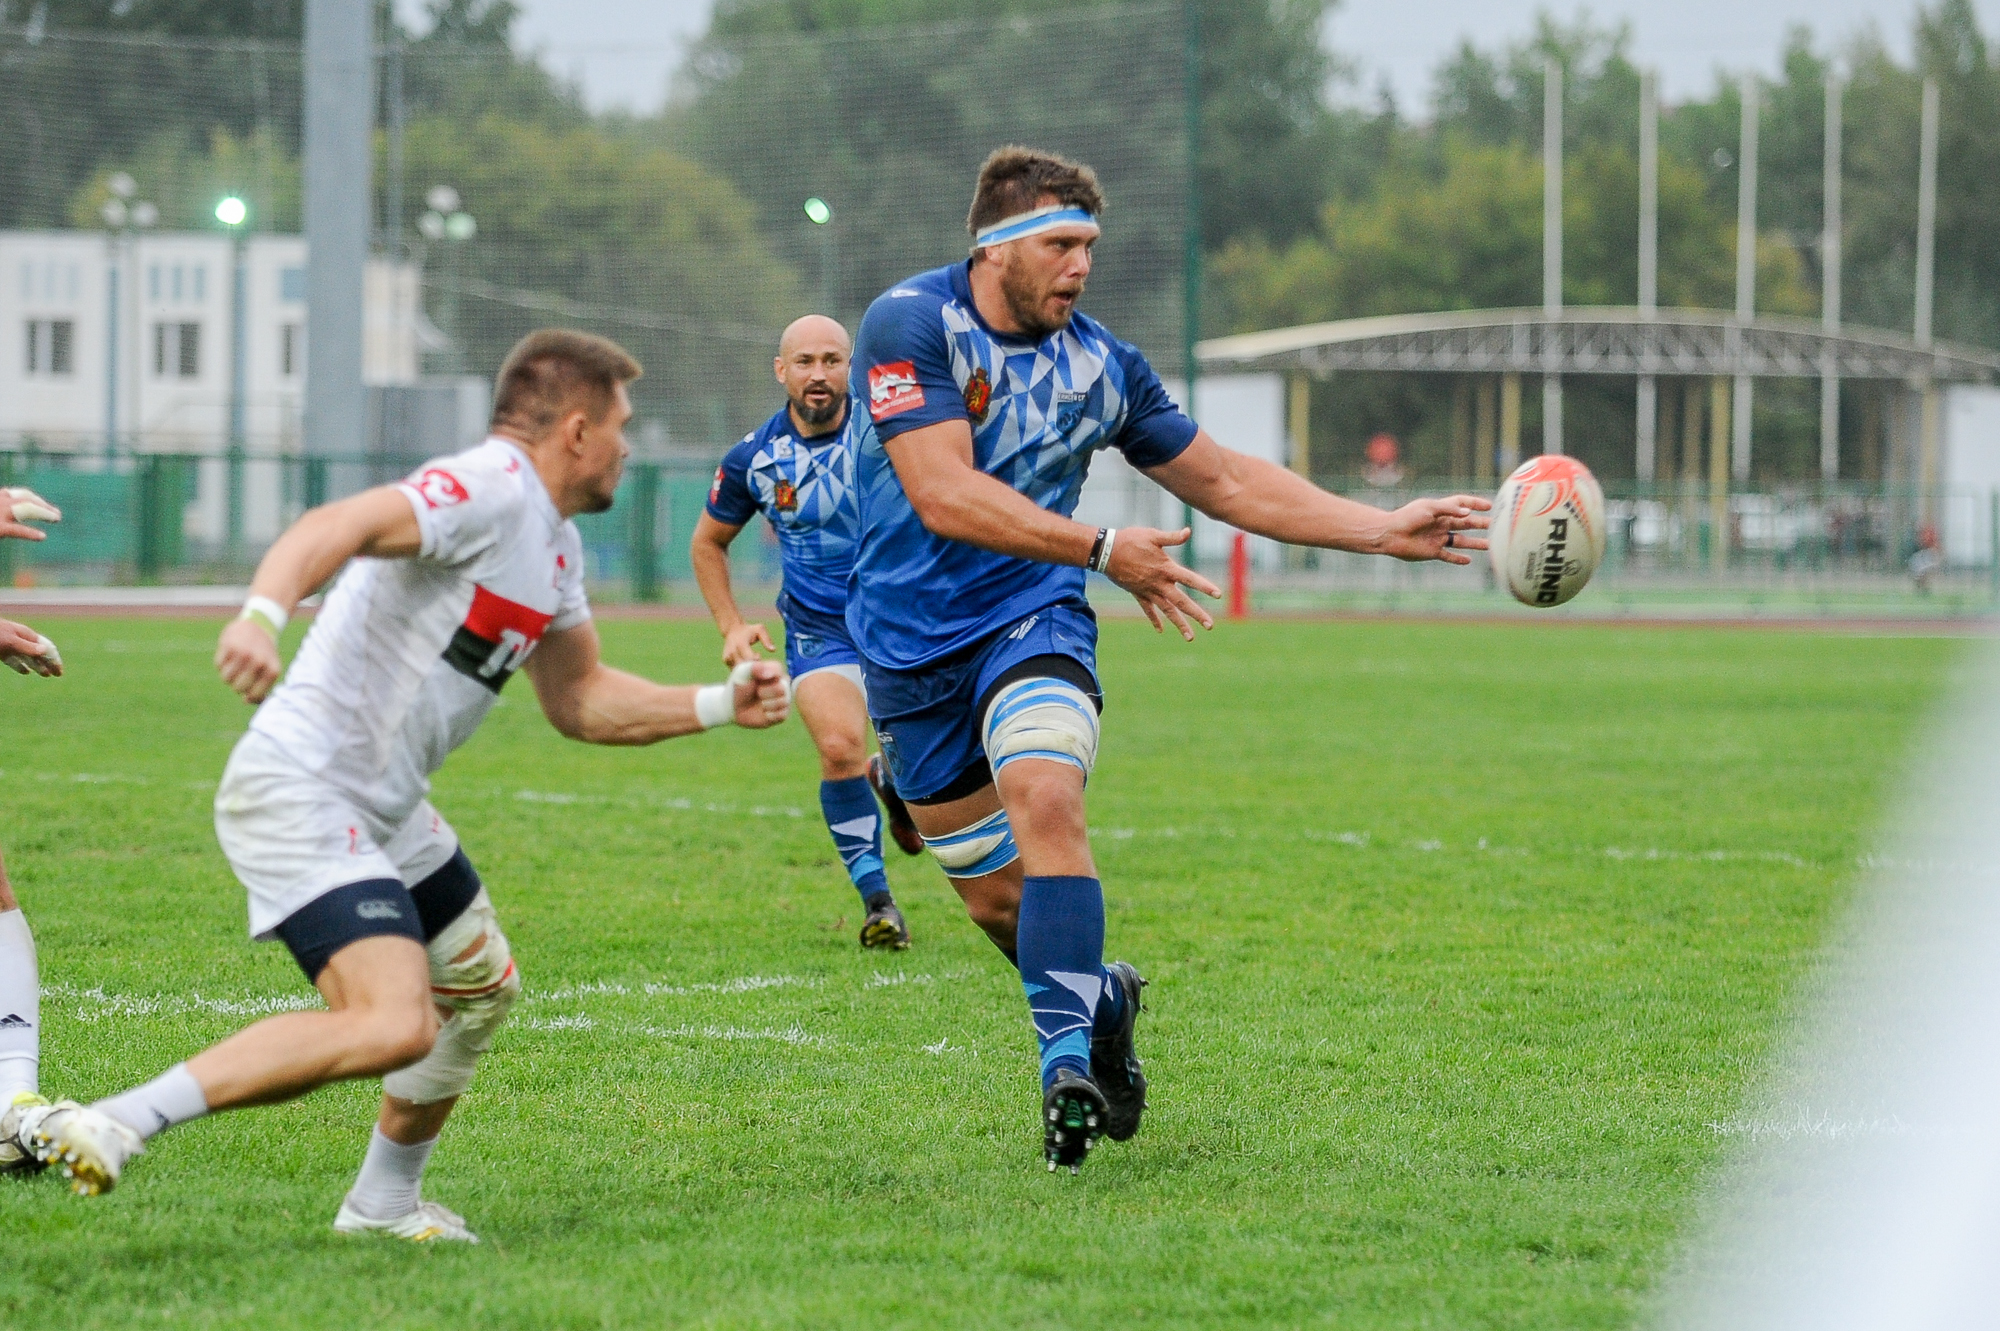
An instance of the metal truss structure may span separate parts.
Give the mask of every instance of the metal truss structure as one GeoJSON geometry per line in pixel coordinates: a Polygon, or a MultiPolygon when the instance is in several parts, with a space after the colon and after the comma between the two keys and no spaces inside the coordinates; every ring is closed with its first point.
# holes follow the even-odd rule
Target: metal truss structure
{"type": "Polygon", "coordinates": [[[1878,329],[1849,328],[1832,335],[1811,321],[1769,316],[1742,323],[1724,311],[1667,309],[1648,316],[1635,307],[1574,307],[1552,316],[1537,308],[1464,311],[1345,320],[1206,340],[1195,351],[1205,372],[1283,371],[1321,376],[1340,371],[1373,370],[1422,372],[1785,377],[1944,383],[2000,382],[2000,353],[1954,344],[1919,345],[1910,338],[1878,329]]]}

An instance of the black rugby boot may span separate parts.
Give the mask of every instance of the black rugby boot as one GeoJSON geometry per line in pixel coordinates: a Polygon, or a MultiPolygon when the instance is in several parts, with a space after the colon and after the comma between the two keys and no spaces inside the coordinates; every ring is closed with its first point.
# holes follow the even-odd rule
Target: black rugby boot
{"type": "Polygon", "coordinates": [[[865,948],[886,948],[892,950],[904,950],[910,946],[910,935],[902,913],[889,893],[879,892],[866,900],[867,914],[860,932],[860,943],[865,948]]]}
{"type": "Polygon", "coordinates": [[[1147,982],[1130,963],[1110,962],[1105,968],[1121,988],[1124,1001],[1122,1017],[1110,1031],[1093,1035],[1091,1042],[1091,1075],[1109,1106],[1104,1133],[1114,1141],[1127,1141],[1136,1134],[1146,1103],[1147,1084],[1135,1048],[1134,1033],[1137,1016],[1142,1009],[1141,994],[1147,982]]]}
{"type": "Polygon", "coordinates": [[[1061,1070],[1045,1092],[1043,1108],[1046,1159],[1051,1172],[1065,1165],[1075,1174],[1095,1139],[1103,1134],[1108,1111],[1103,1093],[1093,1082],[1065,1068],[1061,1070]]]}

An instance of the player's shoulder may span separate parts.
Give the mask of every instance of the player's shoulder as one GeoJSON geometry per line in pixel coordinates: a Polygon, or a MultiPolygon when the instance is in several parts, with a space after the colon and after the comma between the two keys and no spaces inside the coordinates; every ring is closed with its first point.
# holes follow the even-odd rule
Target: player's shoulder
{"type": "Polygon", "coordinates": [[[434,509],[470,504],[504,507],[525,502],[527,494],[526,472],[529,465],[520,451],[499,438],[491,438],[460,452],[430,459],[414,470],[404,483],[434,509]]]}
{"type": "Polygon", "coordinates": [[[927,324],[935,328],[942,308],[957,298],[954,276],[961,265],[951,264],[909,277],[887,289],[870,304],[862,323],[863,340],[904,332],[927,324]]]}
{"type": "Polygon", "coordinates": [[[725,454],[722,465],[728,470],[741,470],[749,468],[776,437],[789,434],[789,423],[784,410],[780,409],[777,413],[750,431],[725,454]]]}

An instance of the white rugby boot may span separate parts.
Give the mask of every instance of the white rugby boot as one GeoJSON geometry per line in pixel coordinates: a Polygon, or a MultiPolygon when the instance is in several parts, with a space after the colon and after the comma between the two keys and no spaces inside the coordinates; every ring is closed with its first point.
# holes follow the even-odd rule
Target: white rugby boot
{"type": "Polygon", "coordinates": [[[36,1092],[24,1090],[16,1093],[0,1115],[0,1174],[36,1172],[44,1166],[32,1143],[30,1134],[51,1103],[36,1092]]]}
{"type": "Polygon", "coordinates": [[[60,1168],[77,1194],[91,1197],[110,1191],[116,1185],[125,1164],[144,1151],[144,1142],[136,1131],[106,1113],[72,1100],[62,1100],[45,1109],[30,1129],[30,1145],[36,1155],[46,1163],[60,1168]]]}
{"type": "Polygon", "coordinates": [[[415,1210],[400,1217],[384,1220],[371,1218],[354,1209],[348,1200],[344,1199],[334,1222],[334,1229],[344,1233],[376,1232],[420,1243],[438,1241],[479,1242],[477,1236],[470,1231],[464,1218],[441,1204],[430,1201],[420,1201],[415,1210]]]}

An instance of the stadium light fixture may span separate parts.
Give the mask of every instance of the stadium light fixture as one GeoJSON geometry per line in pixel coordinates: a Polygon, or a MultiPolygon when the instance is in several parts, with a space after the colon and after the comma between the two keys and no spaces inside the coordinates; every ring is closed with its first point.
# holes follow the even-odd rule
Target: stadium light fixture
{"type": "Polygon", "coordinates": [[[248,210],[245,200],[233,195],[222,198],[215,207],[214,214],[218,221],[227,226],[233,228],[242,225],[247,218],[248,210]]]}
{"type": "Polygon", "coordinates": [[[805,214],[811,222],[817,225],[824,225],[830,221],[833,214],[830,205],[815,195],[807,199],[803,205],[805,214]]]}

